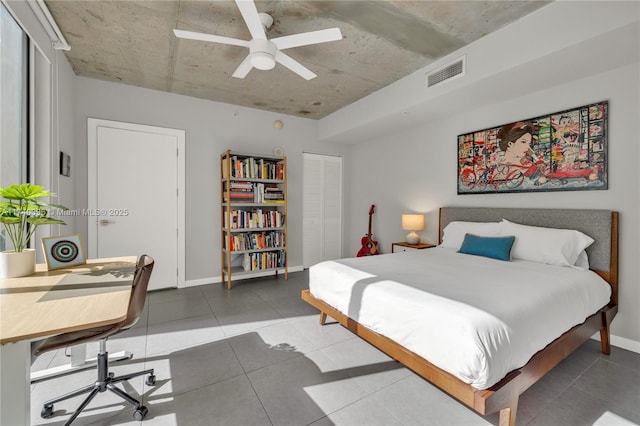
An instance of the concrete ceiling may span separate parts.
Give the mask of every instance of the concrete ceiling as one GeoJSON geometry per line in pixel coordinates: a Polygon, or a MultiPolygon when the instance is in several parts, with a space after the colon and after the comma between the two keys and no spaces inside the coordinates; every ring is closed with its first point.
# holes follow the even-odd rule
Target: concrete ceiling
{"type": "Polygon", "coordinates": [[[46,4],[71,47],[66,54],[76,75],[105,80],[297,116],[320,119],[424,67],[467,44],[544,6],[548,1],[406,1],[402,0],[374,1],[306,1],[280,0],[256,1],[257,11],[269,13],[275,21],[266,34],[270,38],[339,26],[344,37],[339,41],[289,49],[286,53],[317,74],[317,78],[307,81],[278,64],[270,71],[252,70],[244,80],[230,77],[248,52],[247,48],[175,38],[174,28],[249,40],[251,36],[234,1],[121,1],[79,1],[47,0],[46,4]]]}

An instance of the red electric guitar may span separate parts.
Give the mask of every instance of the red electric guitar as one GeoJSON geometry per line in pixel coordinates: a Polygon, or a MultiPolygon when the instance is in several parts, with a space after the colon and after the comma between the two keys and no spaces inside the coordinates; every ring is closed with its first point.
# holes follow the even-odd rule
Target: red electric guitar
{"type": "Polygon", "coordinates": [[[368,233],[361,240],[362,248],[357,252],[357,257],[367,256],[374,255],[378,255],[377,245],[378,245],[377,241],[373,240],[372,237],[371,226],[372,228],[372,216],[374,213],[375,205],[371,205],[369,212],[369,216],[368,233]]]}

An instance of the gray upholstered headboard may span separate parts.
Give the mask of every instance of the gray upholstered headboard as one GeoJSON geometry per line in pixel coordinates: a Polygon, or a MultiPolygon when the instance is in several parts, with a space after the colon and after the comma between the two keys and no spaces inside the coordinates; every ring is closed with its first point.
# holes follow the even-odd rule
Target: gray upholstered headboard
{"type": "Polygon", "coordinates": [[[567,229],[575,229],[588,235],[596,241],[587,250],[591,270],[614,273],[617,281],[617,224],[613,225],[612,210],[546,209],[516,208],[486,208],[464,207],[441,207],[440,212],[440,227],[439,242],[442,237],[442,230],[450,221],[470,221],[477,222],[500,221],[504,218],[510,221],[528,225],[567,229]],[[611,231],[615,225],[615,234],[611,231]]]}

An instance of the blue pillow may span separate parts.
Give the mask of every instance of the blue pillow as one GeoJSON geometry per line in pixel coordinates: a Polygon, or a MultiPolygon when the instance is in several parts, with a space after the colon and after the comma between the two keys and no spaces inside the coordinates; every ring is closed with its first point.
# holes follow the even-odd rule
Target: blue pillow
{"type": "Polygon", "coordinates": [[[511,257],[510,255],[512,246],[515,240],[515,236],[495,237],[484,237],[466,233],[460,249],[459,253],[482,256],[510,262],[511,257]]]}

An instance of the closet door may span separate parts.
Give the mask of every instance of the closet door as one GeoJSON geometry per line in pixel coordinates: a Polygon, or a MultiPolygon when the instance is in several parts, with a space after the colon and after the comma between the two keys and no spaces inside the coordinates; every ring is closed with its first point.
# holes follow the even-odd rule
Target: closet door
{"type": "Polygon", "coordinates": [[[342,157],[307,153],[303,153],[303,266],[307,268],[321,261],[342,258],[342,157]]]}

